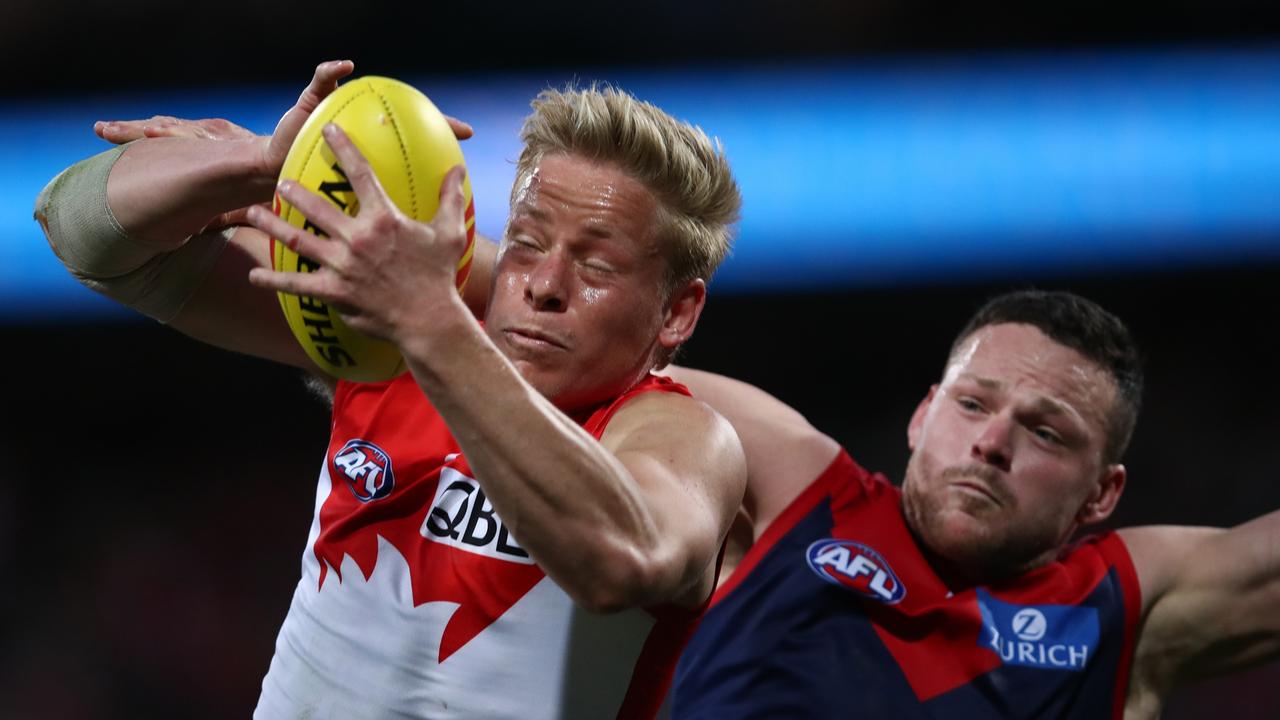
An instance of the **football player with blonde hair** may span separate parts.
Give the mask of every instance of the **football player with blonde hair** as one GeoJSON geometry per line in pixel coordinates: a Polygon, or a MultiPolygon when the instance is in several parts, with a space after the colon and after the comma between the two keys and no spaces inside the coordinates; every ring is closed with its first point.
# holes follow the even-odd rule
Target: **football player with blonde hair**
{"type": "Polygon", "coordinates": [[[537,147],[523,156],[507,229],[498,251],[482,243],[471,283],[487,300],[483,324],[454,289],[454,271],[466,244],[461,166],[445,175],[439,211],[430,223],[415,222],[396,209],[351,138],[331,124],[323,134],[359,197],[360,212],[350,218],[291,181],[276,182],[283,159],[304,120],[354,67],[345,61],[319,65],[311,84],[269,137],[256,137],[213,121],[152,120],[100,125],[103,138],[138,141],[78,164],[55,179],[37,201],[37,214],[55,251],[73,273],[94,288],[206,342],[317,372],[284,323],[275,292],[307,295],[340,309],[349,327],[395,344],[411,371],[385,383],[359,384],[325,378],[334,392],[333,422],[299,581],[254,717],[647,717],[657,712],[678,655],[715,587],[719,551],[744,489],[742,446],[729,423],[677,383],[653,374],[692,333],[705,305],[707,280],[725,254],[740,198],[723,152],[704,133],[614,89],[591,89],[541,95],[523,135],[537,147]],[[322,266],[311,273],[274,273],[268,254],[269,235],[322,266]],[[290,226],[262,206],[274,190],[328,236],[290,226]]]}

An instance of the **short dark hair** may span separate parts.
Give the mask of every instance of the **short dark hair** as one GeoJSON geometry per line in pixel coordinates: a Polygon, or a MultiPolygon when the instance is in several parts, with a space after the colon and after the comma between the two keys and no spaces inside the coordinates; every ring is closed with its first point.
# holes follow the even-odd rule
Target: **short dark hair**
{"type": "Polygon", "coordinates": [[[957,337],[951,348],[951,355],[977,330],[990,325],[1012,323],[1032,325],[1054,341],[1078,352],[1108,372],[1116,385],[1117,397],[1108,415],[1107,441],[1104,453],[1106,462],[1118,462],[1128,447],[1140,409],[1144,381],[1141,356],[1129,330],[1121,320],[1093,301],[1068,292],[1032,290],[1022,290],[999,295],[989,300],[975,313],[957,337]]]}

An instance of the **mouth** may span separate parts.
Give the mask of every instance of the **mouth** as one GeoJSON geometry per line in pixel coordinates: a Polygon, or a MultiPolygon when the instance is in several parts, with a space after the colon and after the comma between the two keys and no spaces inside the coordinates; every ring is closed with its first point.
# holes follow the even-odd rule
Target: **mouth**
{"type": "Polygon", "coordinates": [[[952,482],[951,486],[966,494],[977,497],[988,501],[995,505],[999,506],[1003,504],[993,491],[985,485],[979,482],[965,479],[952,482]]]}
{"type": "Polygon", "coordinates": [[[503,329],[503,334],[513,346],[535,350],[568,350],[567,343],[554,336],[534,328],[520,327],[511,327],[503,329]]]}

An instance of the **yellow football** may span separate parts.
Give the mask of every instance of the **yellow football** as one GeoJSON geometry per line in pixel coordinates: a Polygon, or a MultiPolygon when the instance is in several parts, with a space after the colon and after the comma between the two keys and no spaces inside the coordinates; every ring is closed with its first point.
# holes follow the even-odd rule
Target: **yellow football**
{"type": "MultiPolygon", "coordinates": [[[[442,179],[450,168],[464,162],[461,148],[445,118],[425,95],[405,83],[384,77],[368,76],[347,82],[321,102],[302,127],[283,163],[280,179],[291,179],[324,197],[348,215],[355,217],[359,210],[356,194],[320,132],[329,121],[340,126],[366,158],[386,192],[403,213],[422,222],[430,221],[436,213],[442,179]]],[[[358,382],[376,382],[391,379],[407,369],[395,345],[354,332],[340,318],[338,312],[320,299],[283,293],[278,294],[289,327],[310,358],[332,376],[358,382]]],[[[475,216],[469,179],[464,184],[468,243],[457,267],[456,284],[461,292],[469,275],[474,248],[475,216]]],[[[272,238],[272,263],[276,271],[311,272],[321,266],[272,238]]],[[[293,225],[323,236],[323,232],[277,194],[274,204],[275,213],[293,225]]]]}

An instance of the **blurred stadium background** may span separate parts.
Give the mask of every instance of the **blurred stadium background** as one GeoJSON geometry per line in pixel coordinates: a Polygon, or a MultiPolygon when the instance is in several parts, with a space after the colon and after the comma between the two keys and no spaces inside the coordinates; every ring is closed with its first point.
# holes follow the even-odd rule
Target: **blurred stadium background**
{"type": "MultiPolygon", "coordinates": [[[[102,145],[90,132],[93,120],[154,115],[225,116],[257,131],[268,132],[321,59],[352,57],[360,74],[387,74],[421,86],[443,110],[473,122],[478,135],[466,145],[481,231],[500,236],[520,117],[538,88],[576,81],[610,80],[723,138],[747,200],[737,251],[713,284],[711,304],[683,362],[741,377],[776,393],[844,443],[864,465],[899,478],[906,462],[905,427],[912,408],[938,374],[953,334],[984,297],[1010,288],[1074,289],[1127,318],[1148,355],[1149,395],[1128,461],[1132,480],[1112,525],[1171,523],[1231,525],[1280,507],[1280,426],[1273,332],[1280,294],[1280,8],[1270,2],[1046,3],[799,2],[472,3],[453,6],[225,1],[215,7],[132,0],[122,3],[8,0],[0,35],[6,90],[0,114],[0,330],[6,397],[0,439],[0,718],[215,718],[248,716],[297,578],[328,416],[293,371],[208,348],[111,307],[71,281],[49,253],[30,212],[35,194],[58,170],[102,145]]],[[[1165,717],[1280,718],[1280,665],[1180,689],[1165,717]]]]}

